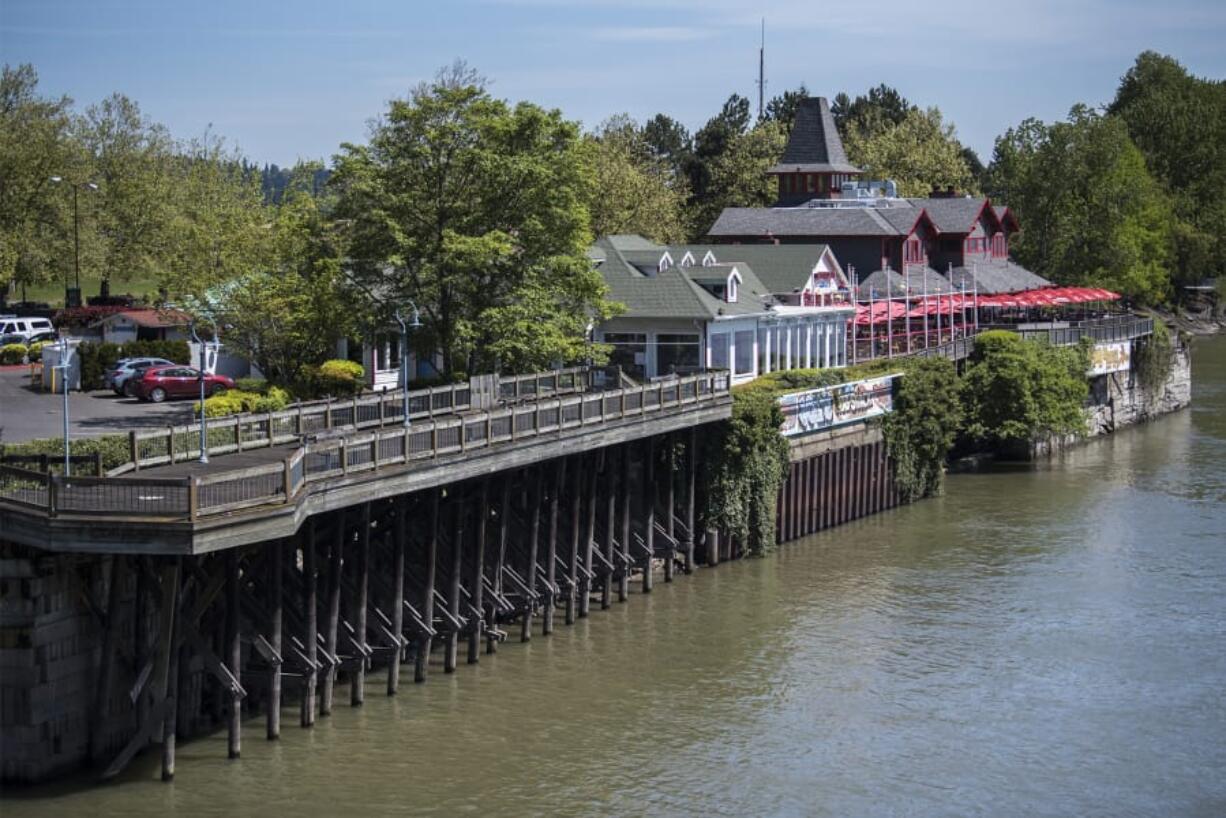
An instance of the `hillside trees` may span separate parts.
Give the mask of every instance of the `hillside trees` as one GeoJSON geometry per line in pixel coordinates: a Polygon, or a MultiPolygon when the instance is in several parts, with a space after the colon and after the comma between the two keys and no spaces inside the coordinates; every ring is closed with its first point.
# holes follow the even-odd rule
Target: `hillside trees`
{"type": "Polygon", "coordinates": [[[685,235],[684,214],[683,210],[688,193],[687,178],[672,171],[667,153],[659,152],[648,142],[645,133],[625,114],[605,121],[585,142],[594,177],[587,201],[592,233],[596,236],[615,234],[636,233],[662,243],[683,241],[685,235]]]}
{"type": "Polygon", "coordinates": [[[895,179],[901,196],[925,196],[933,189],[953,188],[958,191],[968,191],[974,187],[974,178],[964,156],[964,149],[957,139],[954,126],[944,121],[938,108],[922,110],[911,106],[896,123],[883,114],[867,116],[863,122],[850,119],[844,145],[850,160],[864,170],[869,179],[895,179]]]}

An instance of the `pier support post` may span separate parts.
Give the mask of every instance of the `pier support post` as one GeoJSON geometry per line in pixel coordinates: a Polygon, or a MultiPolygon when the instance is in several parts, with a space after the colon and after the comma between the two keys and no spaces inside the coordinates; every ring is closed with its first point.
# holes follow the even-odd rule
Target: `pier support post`
{"type": "MultiPolygon", "coordinates": [[[[240,600],[240,576],[238,551],[235,547],[225,552],[226,589],[227,607],[226,620],[226,664],[236,680],[241,679],[240,600]]],[[[237,690],[230,692],[228,716],[228,757],[232,759],[240,758],[241,750],[241,715],[242,699],[237,690]]]]}
{"type": "MultiPolygon", "coordinates": [[[[448,578],[447,605],[448,611],[453,620],[458,620],[460,613],[460,599],[462,566],[465,532],[464,528],[465,516],[465,489],[461,484],[454,487],[455,496],[453,502],[453,524],[451,542],[451,566],[448,578]]],[[[459,629],[453,625],[452,629],[447,635],[444,654],[444,673],[454,673],[458,663],[458,655],[459,629]]]]}
{"type": "Polygon", "coordinates": [[[395,695],[398,691],[400,668],[404,658],[403,629],[405,555],[407,547],[407,498],[401,497],[395,501],[394,520],[394,529],[392,535],[393,562],[392,569],[392,597],[391,608],[392,632],[398,640],[391,653],[388,666],[387,695],[395,695]]]}
{"type": "Polygon", "coordinates": [[[653,588],[654,542],[655,508],[657,493],[657,487],[655,481],[655,453],[654,438],[646,438],[643,449],[643,505],[645,553],[643,564],[642,593],[650,593],[653,588]]]}
{"type": "MultiPolygon", "coordinates": [[[[510,481],[505,475],[502,480],[499,508],[499,521],[498,546],[495,570],[493,576],[493,587],[498,594],[502,594],[502,582],[508,538],[508,531],[510,508],[510,481]]],[[[486,650],[487,654],[494,654],[497,649],[497,640],[495,636],[495,630],[496,620],[494,606],[491,605],[489,615],[487,645],[486,650]]]]}
{"type": "Polygon", "coordinates": [[[675,505],[676,495],[675,491],[677,478],[676,463],[676,448],[677,439],[673,434],[668,439],[667,459],[668,467],[666,501],[665,507],[666,513],[665,527],[668,537],[668,552],[664,567],[664,579],[665,583],[671,583],[674,577],[676,556],[675,521],[676,509],[675,505]]]}
{"type": "Polygon", "coordinates": [[[300,723],[304,728],[313,726],[315,721],[316,703],[318,650],[317,603],[317,587],[318,581],[316,532],[317,534],[317,518],[311,518],[308,522],[302,547],[303,557],[302,599],[304,624],[303,642],[309,666],[304,670],[300,723]]]}
{"type": "Polygon", "coordinates": [[[531,516],[530,527],[529,548],[524,579],[529,592],[521,622],[521,642],[528,642],[531,638],[531,626],[534,604],[532,596],[537,586],[537,559],[540,535],[540,507],[543,500],[543,489],[544,475],[543,466],[533,467],[532,488],[530,494],[531,516]]]}
{"type": "MultiPolygon", "coordinates": [[[[345,511],[341,510],[336,513],[336,529],[329,557],[329,566],[327,580],[327,606],[324,637],[326,652],[334,658],[337,654],[343,545],[347,534],[345,511]]],[[[334,692],[338,669],[337,665],[330,665],[324,675],[320,716],[327,716],[331,714],[334,701],[334,692]]]]}
{"type": "MultiPolygon", "coordinates": [[[[434,587],[437,557],[440,493],[440,489],[435,488],[429,491],[429,530],[427,547],[426,572],[424,583],[422,606],[422,617],[427,627],[433,627],[434,615],[434,587]]],[[[419,638],[415,660],[415,669],[414,680],[416,684],[426,682],[432,640],[430,634],[426,633],[419,638]]]]}
{"type": "Polygon", "coordinates": [[[714,567],[718,565],[720,560],[720,533],[718,528],[713,527],[707,529],[706,538],[707,562],[709,567],[714,567]]]}
{"type": "Polygon", "coordinates": [[[579,548],[582,526],[583,460],[582,455],[572,458],[570,497],[571,503],[571,531],[569,559],[567,563],[569,589],[566,597],[565,622],[568,626],[574,624],[577,614],[579,590],[578,581],[578,570],[579,548]]]}
{"type": "Polygon", "coordinates": [[[110,559],[105,627],[93,711],[90,726],[90,737],[89,752],[91,760],[97,761],[101,758],[105,743],[105,735],[108,721],[118,643],[120,592],[126,574],[127,558],[120,554],[113,554],[110,559]]]}
{"type": "MultiPolygon", "coordinates": [[[[275,540],[268,547],[267,563],[269,592],[268,609],[268,642],[278,656],[282,656],[283,596],[283,576],[285,557],[284,540],[275,540]]],[[[270,669],[268,680],[268,695],[266,725],[267,740],[278,740],[280,733],[281,703],[282,695],[282,663],[275,663],[270,669]]]]}
{"type": "Polygon", "coordinates": [[[607,610],[611,604],[613,575],[615,530],[617,526],[616,509],[616,489],[617,465],[616,458],[620,452],[615,448],[610,448],[605,461],[604,481],[605,485],[606,525],[603,555],[607,564],[602,583],[601,594],[601,610],[607,610]]]}
{"type": "MultiPolygon", "coordinates": [[[[371,516],[370,502],[363,503],[360,520],[361,527],[358,539],[358,550],[356,572],[357,584],[353,606],[353,625],[355,638],[359,646],[364,649],[367,645],[367,616],[369,585],[369,567],[371,516]]],[[[359,650],[351,678],[351,706],[361,706],[364,702],[364,691],[367,661],[364,650],[359,650]]]]}
{"type": "Polygon", "coordinates": [[[548,528],[545,570],[547,587],[545,591],[545,600],[542,613],[542,634],[546,636],[553,632],[554,624],[555,595],[557,547],[559,504],[565,473],[566,458],[557,458],[554,467],[554,480],[550,491],[549,508],[549,524],[548,528]]]}
{"type": "Polygon", "coordinates": [[[162,572],[161,591],[162,604],[159,653],[155,670],[156,690],[161,698],[164,715],[162,722],[162,756],[161,777],[163,781],[172,781],[175,773],[176,735],[176,715],[179,691],[178,678],[179,673],[178,648],[179,642],[176,625],[182,558],[177,556],[162,572]]]}
{"type": "Polygon", "coordinates": [[[478,663],[483,621],[480,614],[485,611],[484,600],[484,563],[489,514],[489,478],[481,480],[477,506],[476,533],[476,553],[474,557],[471,584],[472,607],[478,613],[469,634],[467,662],[472,665],[478,663]]]}
{"type": "Polygon", "coordinates": [[[631,540],[633,533],[631,527],[631,512],[635,493],[632,488],[632,456],[633,448],[630,444],[622,445],[622,477],[620,486],[621,500],[620,537],[622,569],[618,581],[618,601],[625,603],[628,597],[630,578],[633,562],[632,557],[631,540]]]}
{"type": "Polygon", "coordinates": [[[604,449],[592,454],[587,472],[587,520],[584,541],[581,547],[583,557],[584,573],[579,582],[580,587],[578,616],[581,618],[589,616],[592,585],[593,553],[595,546],[596,519],[598,511],[598,489],[600,468],[605,458],[604,449]]]}
{"type": "Polygon", "coordinates": [[[695,567],[695,530],[697,453],[697,428],[691,428],[689,435],[689,444],[687,448],[686,479],[687,484],[686,497],[686,539],[684,543],[684,571],[688,574],[692,573],[695,567]]]}

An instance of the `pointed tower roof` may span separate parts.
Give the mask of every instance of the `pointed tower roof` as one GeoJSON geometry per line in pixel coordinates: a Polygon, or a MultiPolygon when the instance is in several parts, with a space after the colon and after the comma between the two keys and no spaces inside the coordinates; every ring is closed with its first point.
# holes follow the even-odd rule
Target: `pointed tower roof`
{"type": "Polygon", "coordinates": [[[826,97],[805,98],[799,105],[784,156],[779,163],[767,171],[772,174],[791,173],[861,173],[860,169],[851,164],[846,155],[826,97]]]}

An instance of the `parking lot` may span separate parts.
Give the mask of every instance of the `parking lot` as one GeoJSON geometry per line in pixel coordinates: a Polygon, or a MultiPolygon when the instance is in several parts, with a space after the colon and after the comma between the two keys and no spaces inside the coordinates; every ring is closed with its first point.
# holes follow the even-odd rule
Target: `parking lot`
{"type": "MultiPolygon", "coordinates": [[[[72,436],[93,436],[126,432],[135,429],[161,427],[184,424],[191,421],[193,401],[185,400],[155,404],[142,402],[134,398],[121,397],[108,390],[85,393],[72,392],[69,396],[70,427],[72,436]]],[[[63,395],[35,390],[29,386],[30,378],[28,368],[0,368],[0,442],[16,443],[39,438],[62,436],[63,395]]]]}

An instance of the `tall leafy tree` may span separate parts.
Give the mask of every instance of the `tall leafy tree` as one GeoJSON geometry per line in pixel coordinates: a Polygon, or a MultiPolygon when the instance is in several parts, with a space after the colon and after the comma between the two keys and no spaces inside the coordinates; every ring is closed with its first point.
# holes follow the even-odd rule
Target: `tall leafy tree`
{"type": "Polygon", "coordinates": [[[165,253],[175,208],[174,144],[166,129],[143,116],[137,104],[118,92],[90,108],[74,123],[75,137],[88,155],[88,179],[100,188],[87,202],[92,216],[88,231],[91,259],[104,283],[112,279],[149,278],[163,270],[166,263],[165,253]]]}
{"type": "Polygon", "coordinates": [[[657,158],[634,121],[624,114],[605,121],[586,141],[595,179],[588,202],[592,231],[596,236],[623,233],[636,233],[664,243],[682,241],[685,236],[683,208],[688,194],[685,178],[674,175],[664,160],[657,158]]]}
{"type": "Polygon", "coordinates": [[[920,110],[895,89],[885,84],[881,84],[852,99],[845,93],[837,94],[831,104],[831,112],[837,127],[845,140],[855,130],[864,138],[869,138],[893,126],[901,125],[912,113],[920,110]]]}
{"type": "Polygon", "coordinates": [[[704,235],[725,207],[766,207],[775,200],[775,186],[766,172],[783,154],[787,138],[783,125],[773,120],[764,120],[755,127],[732,138],[726,149],[710,162],[709,177],[704,195],[695,201],[691,209],[691,232],[696,238],[704,235]]]}
{"type": "Polygon", "coordinates": [[[591,238],[586,203],[592,181],[577,124],[526,102],[513,106],[490,95],[482,79],[460,62],[395,101],[373,127],[368,145],[343,144],[332,181],[338,191],[337,215],[348,222],[351,274],[378,298],[385,313],[411,299],[420,306],[425,327],[417,336],[424,348],[440,350],[446,372],[492,368],[528,369],[585,355],[585,327],[611,313],[602,278],[584,256],[591,238]]]}
{"type": "Polygon", "coordinates": [[[71,255],[64,252],[63,238],[71,227],[65,220],[70,217],[62,191],[51,184],[50,177],[77,171],[83,163],[71,140],[70,100],[65,97],[50,99],[39,96],[37,73],[30,64],[4,67],[0,79],[0,287],[35,283],[52,278],[70,264],[71,255]]]}
{"type": "Polygon", "coordinates": [[[952,124],[944,122],[939,109],[934,107],[926,110],[910,109],[899,122],[877,128],[851,124],[844,142],[850,160],[864,169],[869,178],[895,179],[903,196],[923,196],[935,188],[943,189],[949,187],[964,191],[973,187],[973,178],[964,158],[962,145],[958,141],[952,124]]]}
{"type": "Polygon", "coordinates": [[[1133,140],[1145,158],[1148,169],[1169,193],[1178,222],[1173,229],[1174,275],[1177,282],[1190,284],[1206,276],[1226,274],[1226,149],[1226,83],[1194,77],[1174,58],[1148,51],[1141,54],[1123,78],[1108,112],[1123,119],[1133,140]]]}
{"type": "Polygon", "coordinates": [[[680,123],[664,114],[660,113],[648,120],[642,128],[642,138],[656,160],[666,163],[673,175],[678,177],[684,174],[686,168],[693,155],[693,140],[687,129],[680,123]]]}
{"type": "Polygon", "coordinates": [[[1048,125],[1028,119],[998,139],[990,172],[990,194],[996,202],[1008,204],[1025,227],[1012,247],[1020,261],[1048,278],[1064,283],[1090,283],[1115,289],[1146,303],[1163,303],[1171,293],[1169,269],[1173,217],[1168,196],[1147,170],[1143,156],[1130,139],[1124,122],[1117,117],[1101,115],[1083,106],[1075,106],[1067,121],[1048,125]]]}
{"type": "Polygon", "coordinates": [[[764,118],[780,123],[786,133],[791,133],[796,114],[801,102],[811,96],[803,83],[796,89],[787,91],[770,99],[765,106],[764,118]]]}

